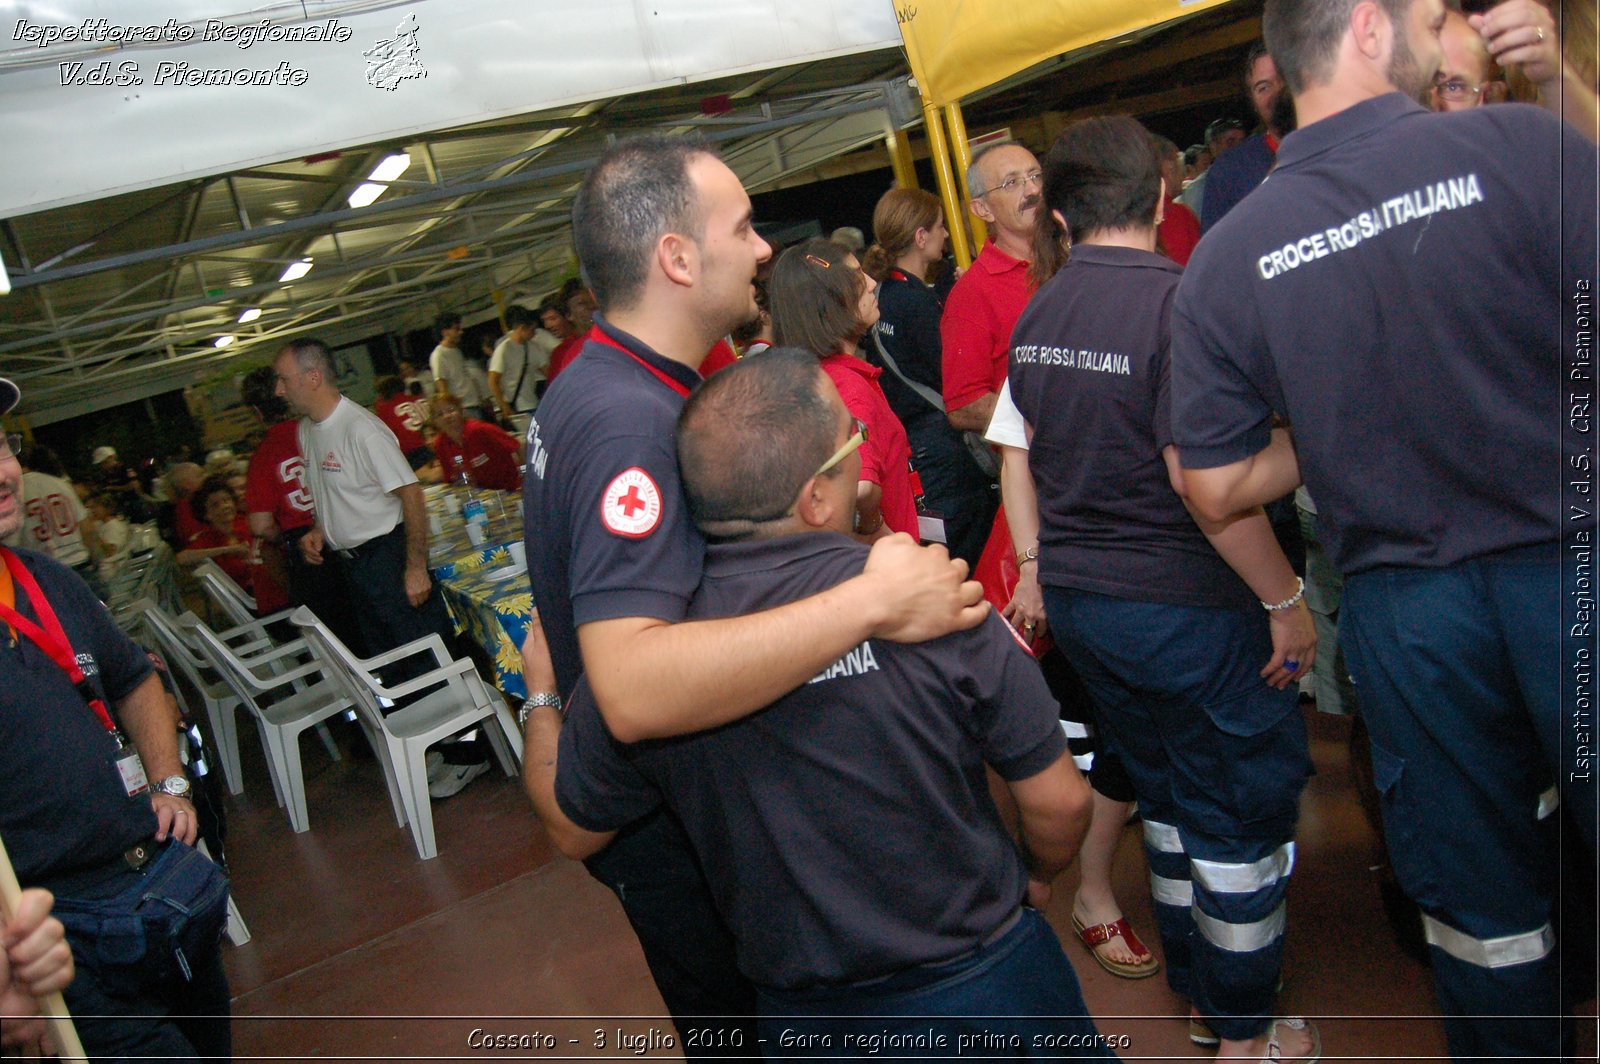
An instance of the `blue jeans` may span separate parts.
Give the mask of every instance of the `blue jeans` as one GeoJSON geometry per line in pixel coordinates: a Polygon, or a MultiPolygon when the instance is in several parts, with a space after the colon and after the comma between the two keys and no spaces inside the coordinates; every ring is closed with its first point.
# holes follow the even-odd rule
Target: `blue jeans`
{"type": "Polygon", "coordinates": [[[230,996],[218,946],[226,920],[228,884],[218,867],[200,853],[174,840],[138,872],[125,869],[95,883],[58,882],[54,913],[65,928],[77,971],[64,996],[86,1050],[97,1064],[134,1058],[165,1059],[200,1056],[225,1060],[231,1056],[230,996]]]}
{"type": "Polygon", "coordinates": [[[759,1027],[767,1060],[880,1055],[901,1059],[933,1057],[1116,1059],[1090,1018],[1075,974],[1052,929],[1035,910],[1024,908],[1015,926],[992,943],[956,960],[914,968],[866,985],[806,991],[759,990],[759,1027]]]}
{"type": "Polygon", "coordinates": [[[1174,990],[1189,996],[1216,1033],[1227,1039],[1247,1039],[1264,1032],[1272,1015],[1282,958],[1285,906],[1299,796],[1312,768],[1295,692],[1270,689],[1258,674],[1272,654],[1267,619],[1261,610],[1195,607],[1129,600],[1048,586],[1043,592],[1050,627],[1094,699],[1107,745],[1120,755],[1138,796],[1168,979],[1174,990]]]}
{"type": "Polygon", "coordinates": [[[999,502],[998,492],[993,481],[978,468],[959,433],[937,415],[906,425],[914,464],[920,478],[929,508],[941,515],[945,523],[946,543],[950,556],[965,559],[971,569],[975,569],[992,527],[999,502]]]}
{"type": "Polygon", "coordinates": [[[1396,877],[1423,911],[1431,948],[1434,977],[1452,1055],[1459,1059],[1496,1058],[1557,1059],[1571,1028],[1562,1020],[1559,953],[1554,949],[1560,824],[1553,799],[1559,792],[1594,862],[1596,805],[1593,781],[1573,782],[1575,753],[1560,694],[1567,661],[1560,624],[1562,582],[1556,544],[1547,549],[1481,559],[1438,570],[1384,568],[1347,577],[1342,628],[1351,669],[1370,731],[1375,784],[1380,792],[1386,837],[1396,877]],[[1495,943],[1492,955],[1473,944],[1495,943]]]}

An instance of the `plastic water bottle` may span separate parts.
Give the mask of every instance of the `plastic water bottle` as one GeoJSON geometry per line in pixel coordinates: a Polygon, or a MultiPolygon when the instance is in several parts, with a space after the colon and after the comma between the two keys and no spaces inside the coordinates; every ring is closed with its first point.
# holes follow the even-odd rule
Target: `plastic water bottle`
{"type": "Polygon", "coordinates": [[[475,490],[461,455],[456,455],[454,461],[456,472],[455,478],[463,492],[462,515],[466,523],[469,540],[474,545],[481,545],[485,538],[485,531],[488,521],[486,509],[480,494],[475,490]]]}

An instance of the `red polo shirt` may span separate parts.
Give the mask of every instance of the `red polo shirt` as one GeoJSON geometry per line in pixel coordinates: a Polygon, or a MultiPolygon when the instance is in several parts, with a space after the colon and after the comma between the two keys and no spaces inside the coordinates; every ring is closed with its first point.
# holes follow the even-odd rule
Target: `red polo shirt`
{"type": "Polygon", "coordinates": [[[878,382],[882,371],[859,358],[843,354],[835,354],[821,360],[822,367],[836,386],[847,409],[867,426],[867,442],[859,449],[862,461],[860,479],[879,485],[882,493],[880,507],[884,522],[892,532],[904,532],[919,538],[919,528],[910,474],[910,446],[904,427],[889,406],[878,382]]]}
{"type": "Polygon", "coordinates": [[[1028,278],[1029,262],[1011,257],[990,242],[986,244],[972,265],[955,284],[947,298],[941,322],[943,396],[947,410],[961,409],[989,393],[998,393],[1006,379],[1011,332],[1033,292],[1028,278]]]}
{"type": "Polygon", "coordinates": [[[508,433],[489,423],[473,419],[465,419],[462,444],[458,444],[442,431],[434,438],[433,447],[446,477],[453,481],[457,474],[456,459],[460,457],[474,484],[479,487],[510,491],[520,490],[522,483],[517,456],[518,441],[508,433]]]}

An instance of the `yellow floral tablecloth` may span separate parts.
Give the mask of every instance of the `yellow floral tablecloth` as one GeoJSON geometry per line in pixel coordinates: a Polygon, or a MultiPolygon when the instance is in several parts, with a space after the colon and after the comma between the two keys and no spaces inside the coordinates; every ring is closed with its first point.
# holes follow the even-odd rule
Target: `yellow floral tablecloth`
{"type": "Polygon", "coordinates": [[[452,616],[457,634],[470,639],[485,651],[494,668],[494,682],[504,692],[519,700],[528,696],[521,672],[520,650],[533,609],[531,589],[525,571],[501,580],[490,577],[515,564],[509,545],[522,540],[520,510],[508,510],[508,518],[492,517],[482,546],[471,546],[463,526],[452,528],[448,523],[443,536],[435,537],[430,550],[430,567],[452,616]]]}

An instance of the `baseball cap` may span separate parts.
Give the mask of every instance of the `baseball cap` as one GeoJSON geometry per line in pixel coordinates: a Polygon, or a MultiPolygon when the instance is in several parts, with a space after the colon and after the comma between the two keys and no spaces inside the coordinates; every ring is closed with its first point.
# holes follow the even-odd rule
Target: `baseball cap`
{"type": "Polygon", "coordinates": [[[1204,134],[1204,139],[1207,144],[1229,130],[1244,131],[1244,126],[1237,118],[1223,117],[1212,121],[1206,128],[1204,134]]]}
{"type": "Polygon", "coordinates": [[[106,446],[101,446],[94,449],[91,456],[91,464],[97,466],[108,459],[117,457],[117,452],[114,447],[106,446]]]}
{"type": "Polygon", "coordinates": [[[0,414],[8,413],[19,403],[21,394],[18,386],[8,379],[0,378],[0,414]]]}

